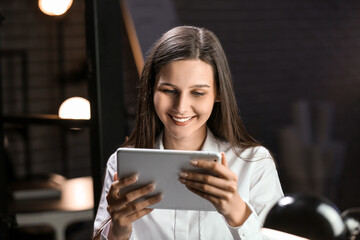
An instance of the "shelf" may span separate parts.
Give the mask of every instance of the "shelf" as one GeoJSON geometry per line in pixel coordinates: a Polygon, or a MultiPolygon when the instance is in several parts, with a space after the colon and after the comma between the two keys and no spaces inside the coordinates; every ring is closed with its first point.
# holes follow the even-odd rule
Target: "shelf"
{"type": "Polygon", "coordinates": [[[59,115],[51,114],[31,114],[27,115],[4,115],[1,117],[1,121],[5,123],[14,124],[30,125],[31,124],[53,125],[68,127],[74,128],[79,127],[85,127],[90,125],[90,120],[78,119],[62,119],[57,116],[59,115]]]}

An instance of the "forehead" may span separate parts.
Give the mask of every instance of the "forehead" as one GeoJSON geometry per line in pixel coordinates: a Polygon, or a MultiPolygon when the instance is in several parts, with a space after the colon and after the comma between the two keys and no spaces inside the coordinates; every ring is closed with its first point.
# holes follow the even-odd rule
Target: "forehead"
{"type": "Polygon", "coordinates": [[[214,81],[214,76],[213,69],[211,65],[201,60],[197,59],[191,59],[189,60],[181,60],[173,61],[161,67],[160,71],[157,76],[156,84],[163,83],[168,82],[166,83],[171,83],[177,85],[181,85],[208,84],[213,87],[214,81]]]}

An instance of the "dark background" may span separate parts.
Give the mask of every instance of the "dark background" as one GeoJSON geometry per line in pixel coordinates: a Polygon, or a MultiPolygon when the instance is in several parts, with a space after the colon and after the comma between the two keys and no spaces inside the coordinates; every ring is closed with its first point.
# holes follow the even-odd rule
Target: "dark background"
{"type": "MultiPolygon", "coordinates": [[[[358,190],[360,184],[359,129],[360,115],[359,111],[360,95],[360,4],[357,0],[349,1],[308,0],[246,1],[231,0],[225,1],[208,0],[186,1],[170,1],[178,23],[209,28],[218,36],[228,57],[233,76],[236,95],[241,114],[250,133],[268,147],[275,156],[284,189],[287,193],[287,179],[283,169],[284,157],[280,154],[279,133],[285,127],[292,124],[291,107],[293,103],[299,100],[309,101],[311,108],[311,116],[316,115],[312,107],[318,102],[326,102],[334,106],[334,122],[332,130],[332,138],[343,143],[346,147],[341,178],[337,180],[339,186],[331,197],[341,210],[360,205],[360,194],[358,190]]],[[[64,86],[65,97],[78,96],[88,97],[86,73],[85,11],[84,2],[75,0],[69,12],[60,19],[43,15],[37,7],[37,1],[12,0],[0,2],[0,10],[5,19],[0,29],[1,50],[25,50],[28,57],[28,108],[30,113],[49,113],[56,114],[61,101],[60,85],[64,86]],[[66,79],[63,85],[58,83],[57,27],[59,21],[63,21],[63,36],[66,79]]],[[[66,131],[68,172],[63,172],[61,152],[63,147],[60,139],[63,130],[45,126],[33,126],[31,130],[32,173],[57,172],[72,177],[91,175],[91,169],[89,139],[89,130],[73,131],[66,131]]],[[[17,59],[1,59],[1,67],[3,82],[4,113],[16,113],[22,111],[20,88],[21,68],[17,59]]],[[[124,114],[127,119],[126,131],[130,132],[136,107],[134,102],[137,73],[124,29],[113,29],[123,33],[123,40],[119,44],[123,45],[124,93],[126,110],[124,114]]],[[[8,148],[16,177],[23,177],[26,173],[24,166],[24,141],[18,134],[8,132],[8,148]]],[[[142,19],[147,22],[152,19],[142,19]]]]}

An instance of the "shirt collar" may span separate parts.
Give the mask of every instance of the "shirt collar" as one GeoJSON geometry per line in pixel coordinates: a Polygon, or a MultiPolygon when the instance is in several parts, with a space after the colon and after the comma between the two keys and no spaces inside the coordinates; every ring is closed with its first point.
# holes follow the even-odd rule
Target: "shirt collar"
{"type": "MultiPolygon", "coordinates": [[[[204,143],[202,147],[201,151],[215,151],[219,152],[220,151],[215,137],[208,127],[207,129],[207,135],[204,143]]],[[[163,131],[161,131],[155,143],[154,148],[155,149],[159,149],[164,150],[163,139],[163,131]]]]}

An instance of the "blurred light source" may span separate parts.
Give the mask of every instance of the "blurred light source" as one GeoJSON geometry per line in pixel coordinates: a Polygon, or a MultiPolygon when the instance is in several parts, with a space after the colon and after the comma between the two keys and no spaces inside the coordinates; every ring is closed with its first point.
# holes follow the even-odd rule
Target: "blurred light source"
{"type": "Polygon", "coordinates": [[[63,119],[90,119],[91,117],[90,109],[90,105],[89,101],[83,98],[79,97],[73,97],[64,101],[61,105],[58,112],[59,117],[63,119]]]}
{"type": "Polygon", "coordinates": [[[58,16],[64,14],[71,6],[73,2],[73,0],[39,0],[38,3],[38,5],[41,11],[45,14],[52,16],[58,16]]]}
{"type": "Polygon", "coordinates": [[[329,240],[343,240],[347,239],[348,231],[339,211],[334,204],[323,198],[301,194],[293,194],[280,199],[272,208],[269,212],[265,220],[263,229],[261,230],[263,234],[274,240],[293,239],[329,240]],[[292,234],[291,239],[290,236],[285,237],[288,234],[292,234]],[[296,236],[299,238],[294,238],[296,236]]]}
{"type": "Polygon", "coordinates": [[[342,214],[342,215],[345,225],[346,225],[349,232],[349,240],[360,240],[360,207],[354,207],[356,208],[352,208],[345,210],[342,214]]]}
{"type": "Polygon", "coordinates": [[[279,240],[310,240],[307,238],[305,238],[294,235],[280,231],[275,230],[267,228],[262,228],[261,231],[262,234],[270,238],[270,239],[279,240]]]}

